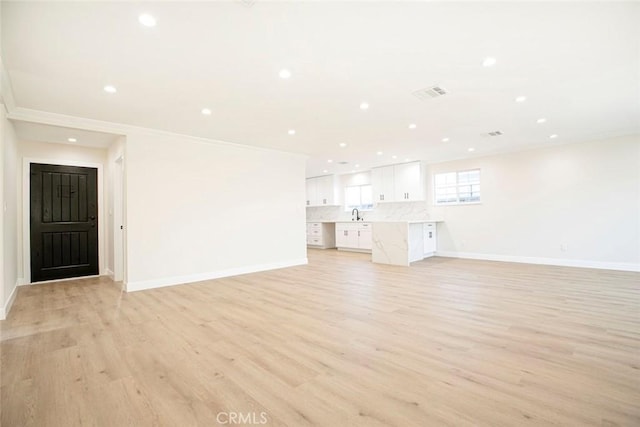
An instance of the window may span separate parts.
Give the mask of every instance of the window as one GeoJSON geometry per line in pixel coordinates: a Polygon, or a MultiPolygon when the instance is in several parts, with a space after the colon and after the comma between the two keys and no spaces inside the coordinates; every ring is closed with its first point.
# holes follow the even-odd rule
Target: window
{"type": "Polygon", "coordinates": [[[372,185],[357,185],[355,186],[349,186],[345,187],[345,210],[350,211],[355,208],[356,208],[362,211],[367,210],[373,210],[373,202],[372,185]]]}
{"type": "Polygon", "coordinates": [[[434,174],[434,185],[435,205],[478,203],[480,202],[480,169],[434,174]]]}

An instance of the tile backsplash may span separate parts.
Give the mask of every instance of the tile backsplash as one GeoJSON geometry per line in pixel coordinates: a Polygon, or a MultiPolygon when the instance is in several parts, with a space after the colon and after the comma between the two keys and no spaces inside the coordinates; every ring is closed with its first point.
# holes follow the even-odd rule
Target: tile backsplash
{"type": "MultiPolygon", "coordinates": [[[[427,202],[420,202],[380,203],[373,210],[360,212],[365,221],[398,221],[427,220],[431,219],[429,212],[429,207],[427,202]]],[[[343,206],[324,206],[322,207],[306,207],[306,217],[308,222],[315,221],[351,221],[351,212],[345,211],[343,206]]]]}

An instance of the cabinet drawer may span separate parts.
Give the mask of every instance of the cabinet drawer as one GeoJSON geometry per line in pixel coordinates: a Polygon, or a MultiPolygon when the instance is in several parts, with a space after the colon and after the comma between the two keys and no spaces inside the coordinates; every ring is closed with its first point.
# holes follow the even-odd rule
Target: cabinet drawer
{"type": "Polygon", "coordinates": [[[316,245],[320,246],[324,243],[322,243],[322,239],[317,237],[312,237],[307,239],[307,244],[310,245],[316,245]]]}
{"type": "Polygon", "coordinates": [[[312,228],[320,228],[322,227],[322,223],[318,222],[309,222],[311,223],[306,223],[312,228]]]}

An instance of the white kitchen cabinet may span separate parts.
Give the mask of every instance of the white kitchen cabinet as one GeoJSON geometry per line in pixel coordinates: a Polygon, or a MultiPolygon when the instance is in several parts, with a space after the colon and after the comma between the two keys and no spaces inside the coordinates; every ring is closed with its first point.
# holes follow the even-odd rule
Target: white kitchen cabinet
{"type": "Polygon", "coordinates": [[[336,234],[335,229],[335,223],[309,222],[311,223],[307,223],[307,245],[311,247],[326,249],[327,248],[335,248],[335,238],[336,234]]]}
{"type": "Polygon", "coordinates": [[[375,203],[416,201],[424,199],[422,180],[421,166],[420,162],[411,162],[402,164],[380,167],[372,169],[372,186],[375,203]]]}
{"type": "Polygon", "coordinates": [[[424,256],[427,257],[433,256],[437,250],[437,223],[433,222],[427,222],[423,224],[424,240],[424,256]]]}
{"type": "Polygon", "coordinates": [[[374,202],[381,203],[394,201],[394,166],[384,166],[386,167],[372,168],[372,185],[374,202]]]}
{"type": "Polygon", "coordinates": [[[422,181],[421,167],[420,162],[414,162],[410,163],[400,164],[394,166],[394,193],[396,201],[412,201],[423,200],[422,181]]]}
{"type": "Polygon", "coordinates": [[[337,195],[338,185],[337,179],[335,175],[328,175],[319,177],[309,178],[306,181],[306,206],[334,206],[338,204],[338,199],[337,195]]]}
{"type": "Polygon", "coordinates": [[[361,251],[370,251],[372,247],[372,240],[371,223],[357,223],[337,223],[335,228],[336,232],[336,237],[335,242],[338,249],[361,251]]]}
{"type": "Polygon", "coordinates": [[[314,206],[317,202],[317,189],[318,187],[316,179],[311,178],[306,180],[306,206],[314,206]]]}
{"type": "Polygon", "coordinates": [[[370,224],[363,224],[363,227],[360,227],[358,231],[358,249],[371,250],[372,248],[372,232],[370,224]]]}

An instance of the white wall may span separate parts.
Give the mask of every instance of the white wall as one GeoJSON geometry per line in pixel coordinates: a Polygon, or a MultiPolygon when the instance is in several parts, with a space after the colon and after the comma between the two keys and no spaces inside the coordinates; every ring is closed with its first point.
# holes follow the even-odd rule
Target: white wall
{"type": "Polygon", "coordinates": [[[305,158],[301,156],[222,143],[206,142],[187,137],[133,133],[127,135],[126,149],[127,215],[127,241],[128,291],[306,263],[305,216],[305,158]]]}
{"type": "Polygon", "coordinates": [[[107,272],[112,278],[115,271],[115,253],[114,244],[119,243],[115,237],[115,233],[121,233],[117,228],[121,224],[116,224],[116,220],[120,219],[118,214],[115,210],[114,202],[115,192],[115,186],[119,181],[115,175],[119,172],[117,162],[119,158],[124,159],[124,154],[126,138],[123,136],[116,139],[109,147],[107,151],[107,161],[105,175],[105,186],[107,187],[105,203],[107,208],[106,239],[107,254],[106,261],[106,266],[107,272]]]}
{"type": "Polygon", "coordinates": [[[12,123],[6,119],[6,111],[4,105],[0,104],[0,137],[2,141],[0,148],[2,154],[0,158],[2,166],[2,177],[0,183],[0,199],[2,203],[1,212],[0,239],[2,246],[0,253],[1,262],[0,273],[2,280],[2,285],[0,291],[0,319],[4,319],[10,308],[15,296],[15,291],[19,281],[17,247],[18,242],[17,221],[17,209],[18,205],[17,192],[17,166],[18,162],[17,145],[17,140],[12,123]]]}
{"type": "MultiPolygon", "coordinates": [[[[24,223],[26,217],[28,222],[29,211],[24,211],[25,201],[23,195],[25,190],[24,183],[24,159],[32,159],[57,164],[98,165],[104,169],[107,157],[107,149],[102,149],[72,145],[25,141],[19,141],[18,148],[20,159],[18,169],[19,190],[18,197],[18,226],[20,231],[18,241],[18,257],[19,273],[21,278],[28,278],[31,273],[24,268],[29,261],[23,254],[25,236],[24,223]]],[[[105,274],[105,266],[108,262],[107,257],[105,233],[108,214],[104,201],[100,202],[100,195],[105,196],[109,190],[102,177],[98,176],[99,205],[99,215],[98,219],[99,227],[98,235],[99,243],[100,273],[105,274]]],[[[28,194],[26,202],[28,203],[28,194]]]]}
{"type": "Polygon", "coordinates": [[[445,220],[438,228],[438,253],[446,255],[607,268],[636,269],[640,268],[640,136],[631,136],[614,139],[558,146],[514,153],[435,164],[429,166],[428,202],[432,202],[431,179],[434,173],[477,168],[481,169],[481,204],[464,206],[432,207],[432,214],[445,220]]]}

